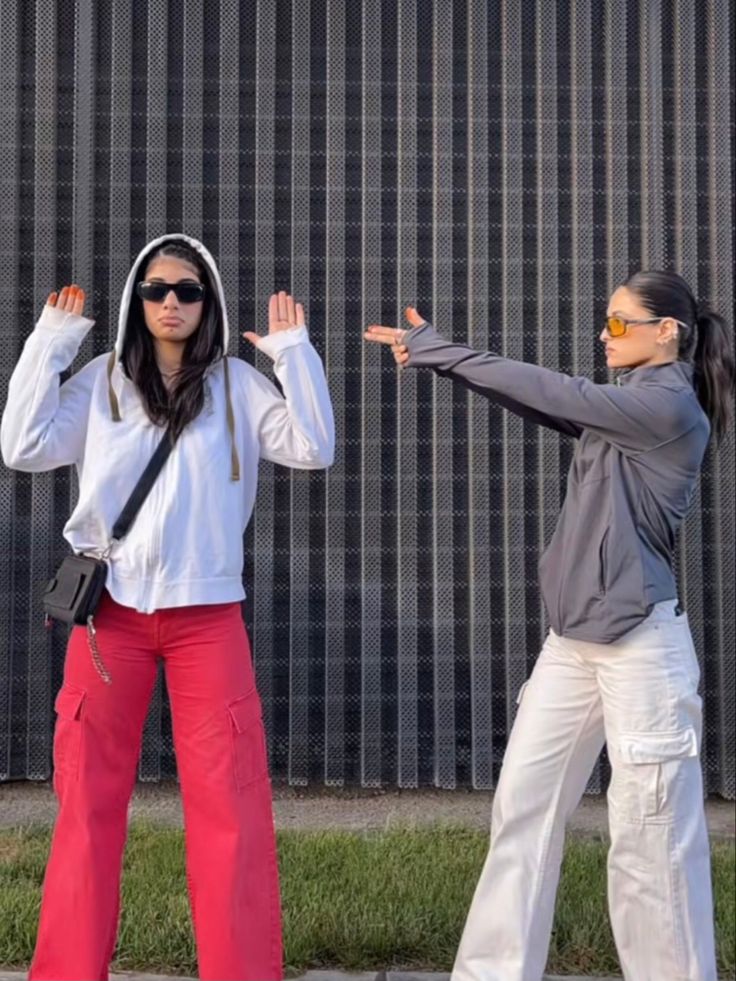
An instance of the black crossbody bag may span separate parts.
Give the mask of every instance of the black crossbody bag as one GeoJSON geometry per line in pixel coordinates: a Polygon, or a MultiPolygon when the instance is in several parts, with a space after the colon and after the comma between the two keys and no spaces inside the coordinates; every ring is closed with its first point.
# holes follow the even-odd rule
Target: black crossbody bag
{"type": "Polygon", "coordinates": [[[65,558],[44,591],[43,604],[47,623],[54,621],[87,627],[92,653],[97,667],[106,682],[111,680],[100,661],[95,642],[94,616],[106,585],[109,557],[114,546],[126,536],[173,447],[174,438],[168,429],[132,492],[113,527],[110,543],[100,557],[83,554],[71,554],[65,558]]]}

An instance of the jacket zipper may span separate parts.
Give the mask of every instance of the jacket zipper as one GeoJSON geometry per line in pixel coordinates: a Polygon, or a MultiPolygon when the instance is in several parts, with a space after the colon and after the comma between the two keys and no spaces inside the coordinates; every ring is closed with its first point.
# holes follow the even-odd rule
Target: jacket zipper
{"type": "Polygon", "coordinates": [[[559,582],[557,601],[557,611],[558,629],[560,637],[564,635],[564,629],[561,604],[564,586],[565,572],[565,553],[566,535],[562,537],[561,565],[561,576],[559,582]]]}
{"type": "Polygon", "coordinates": [[[605,554],[608,535],[611,527],[607,526],[604,532],[599,547],[598,553],[599,562],[598,577],[599,593],[601,597],[605,597],[606,593],[606,569],[605,554]]]}

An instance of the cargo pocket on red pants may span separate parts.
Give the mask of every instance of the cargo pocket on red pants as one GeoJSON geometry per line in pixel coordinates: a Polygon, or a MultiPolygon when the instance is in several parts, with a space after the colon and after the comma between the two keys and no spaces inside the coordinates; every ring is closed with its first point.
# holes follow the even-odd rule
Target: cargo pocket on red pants
{"type": "Polygon", "coordinates": [[[76,778],[78,771],[82,733],[82,710],[87,691],[68,684],[63,684],[57,695],[54,706],[57,716],[53,747],[54,775],[76,778]]]}
{"type": "Polygon", "coordinates": [[[680,729],[667,732],[636,732],[620,733],[617,744],[617,759],[614,766],[609,794],[616,809],[624,819],[654,823],[668,823],[673,817],[671,809],[668,805],[672,796],[673,786],[683,765],[698,756],[697,736],[694,727],[687,726],[680,729]]]}
{"type": "Polygon", "coordinates": [[[262,722],[261,703],[257,690],[253,689],[250,693],[229,703],[227,707],[231,722],[234,775],[237,789],[241,789],[267,775],[267,760],[264,727],[262,722]]]}

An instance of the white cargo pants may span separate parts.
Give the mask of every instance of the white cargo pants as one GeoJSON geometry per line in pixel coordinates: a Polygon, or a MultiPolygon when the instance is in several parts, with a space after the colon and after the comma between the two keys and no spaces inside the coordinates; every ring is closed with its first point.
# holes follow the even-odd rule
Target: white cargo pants
{"type": "Polygon", "coordinates": [[[453,968],[452,981],[539,981],[546,965],[566,822],[578,804],[603,744],[606,740],[613,774],[608,792],[611,845],[608,862],[609,913],[625,981],[716,981],[709,845],[705,821],[699,751],[701,732],[701,699],[697,693],[699,670],[686,616],[675,616],[675,601],[657,604],[649,618],[613,646],[569,640],[550,633],[530,678],[520,692],[518,714],[511,733],[492,810],[491,846],[474,897],[453,968]]]}

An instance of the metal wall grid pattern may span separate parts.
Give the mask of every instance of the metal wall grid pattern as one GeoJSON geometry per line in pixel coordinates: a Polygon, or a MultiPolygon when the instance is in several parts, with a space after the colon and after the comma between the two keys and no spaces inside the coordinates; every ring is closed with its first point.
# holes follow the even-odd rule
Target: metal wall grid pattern
{"type": "MultiPolygon", "coordinates": [[[[85,285],[97,323],[73,367],[111,348],[122,286],[133,256],[149,238],[179,228],[203,239],[219,260],[233,324],[263,330],[268,294],[287,287],[306,303],[313,342],[325,361],[336,412],[338,457],[330,472],[305,474],[262,465],[256,514],[246,535],[246,605],[274,775],[295,784],[493,787],[519,692],[547,629],[536,578],[536,559],[553,531],[571,452],[569,441],[517,419],[432,375],[396,372],[385,353],[362,343],[362,327],[369,322],[398,323],[406,304],[415,304],[448,335],[515,357],[606,380],[597,334],[609,292],[637,267],[671,265],[728,317],[733,315],[734,171],[734,12],[729,0],[498,0],[182,0],[0,0],[0,254],[2,258],[0,396],[48,291],[72,279],[85,285]]],[[[0,779],[49,777],[54,696],[61,679],[65,637],[42,627],[39,590],[66,549],[60,532],[76,494],[71,472],[26,476],[0,468],[0,779]]],[[[703,674],[706,788],[732,799],[736,794],[735,685],[734,434],[709,459],[676,556],[682,596],[689,611],[703,674]]],[[[160,679],[146,724],[139,777],[153,781],[175,772],[166,694],[160,679]]],[[[608,776],[604,756],[588,788],[601,791],[608,776]]],[[[255,357],[235,330],[230,353],[255,357]]]]}

